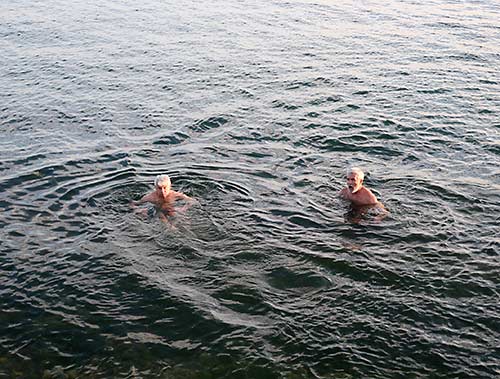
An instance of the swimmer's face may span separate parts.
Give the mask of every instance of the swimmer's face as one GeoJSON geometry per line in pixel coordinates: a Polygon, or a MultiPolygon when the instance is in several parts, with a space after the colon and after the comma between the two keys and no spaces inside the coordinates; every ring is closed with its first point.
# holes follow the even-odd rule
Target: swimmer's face
{"type": "Polygon", "coordinates": [[[159,182],[156,188],[157,193],[161,196],[161,197],[166,198],[171,188],[171,182],[168,180],[164,180],[166,181],[159,182]]]}
{"type": "Polygon", "coordinates": [[[360,189],[362,185],[362,181],[360,177],[355,173],[349,173],[346,180],[348,189],[351,193],[355,193],[356,192],[360,189]]]}

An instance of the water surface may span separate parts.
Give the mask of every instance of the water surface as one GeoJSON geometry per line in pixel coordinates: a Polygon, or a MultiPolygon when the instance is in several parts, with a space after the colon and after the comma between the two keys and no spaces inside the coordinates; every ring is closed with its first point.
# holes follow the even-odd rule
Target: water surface
{"type": "Polygon", "coordinates": [[[500,374],[498,216],[500,209],[499,133],[500,9],[495,1],[367,1],[357,4],[345,1],[158,1],[15,1],[0,1],[0,44],[2,51],[0,106],[0,278],[0,378],[68,377],[91,378],[495,378],[500,374]],[[173,221],[177,229],[131,211],[128,203],[151,190],[155,175],[169,173],[174,186],[200,202],[173,221]],[[366,183],[391,212],[381,224],[368,218],[353,224],[348,207],[335,196],[344,184],[345,169],[354,163],[367,171],[366,183]]]}

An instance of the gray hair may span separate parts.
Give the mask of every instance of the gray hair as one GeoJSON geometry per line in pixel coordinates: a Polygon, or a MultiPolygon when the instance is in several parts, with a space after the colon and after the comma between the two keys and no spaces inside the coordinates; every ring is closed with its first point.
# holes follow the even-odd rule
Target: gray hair
{"type": "Polygon", "coordinates": [[[164,174],[156,176],[154,183],[155,187],[157,187],[159,183],[166,181],[171,185],[171,181],[168,175],[164,174]]]}
{"type": "Polygon", "coordinates": [[[352,167],[347,170],[347,175],[352,174],[350,173],[354,174],[360,178],[362,182],[364,179],[364,175],[365,177],[363,170],[358,167],[352,167]]]}

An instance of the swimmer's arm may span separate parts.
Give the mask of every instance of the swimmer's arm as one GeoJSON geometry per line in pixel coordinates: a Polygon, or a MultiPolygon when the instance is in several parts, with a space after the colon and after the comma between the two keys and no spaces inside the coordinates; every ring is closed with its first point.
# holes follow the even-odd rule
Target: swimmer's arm
{"type": "Polygon", "coordinates": [[[194,203],[198,202],[194,199],[188,196],[183,193],[179,192],[174,192],[175,198],[176,201],[178,199],[183,200],[189,203],[194,203]]]}
{"type": "Polygon", "coordinates": [[[163,212],[158,212],[158,215],[161,221],[165,223],[170,223],[168,219],[163,212]]]}
{"type": "Polygon", "coordinates": [[[130,204],[133,206],[141,205],[145,203],[155,203],[153,197],[152,199],[152,194],[146,194],[148,195],[144,195],[141,199],[137,200],[132,200],[130,204]]]}
{"type": "Polygon", "coordinates": [[[345,188],[341,189],[338,193],[338,196],[344,199],[347,199],[347,188],[343,187],[345,188]]]}
{"type": "Polygon", "coordinates": [[[377,198],[373,193],[373,192],[365,187],[361,187],[363,188],[359,191],[361,192],[362,190],[362,195],[363,203],[369,205],[377,205],[375,206],[381,205],[382,209],[383,207],[383,205],[379,202],[377,198]]]}
{"type": "Polygon", "coordinates": [[[389,212],[381,202],[377,201],[376,205],[377,209],[381,212],[375,217],[374,216],[374,221],[379,222],[386,218],[389,214],[389,212]]]}
{"type": "Polygon", "coordinates": [[[132,200],[130,201],[130,205],[133,207],[135,207],[144,203],[141,201],[142,199],[139,200],[132,200]]]}
{"type": "Polygon", "coordinates": [[[175,192],[176,199],[178,199],[186,201],[186,204],[182,207],[179,210],[183,212],[190,208],[193,205],[198,203],[198,201],[188,196],[183,193],[179,192],[175,192]]]}

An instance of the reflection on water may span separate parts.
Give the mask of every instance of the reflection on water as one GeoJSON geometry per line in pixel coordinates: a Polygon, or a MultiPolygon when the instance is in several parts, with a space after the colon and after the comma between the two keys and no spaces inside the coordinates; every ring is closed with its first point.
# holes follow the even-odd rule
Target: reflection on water
{"type": "Polygon", "coordinates": [[[0,276],[0,321],[4,327],[0,336],[0,377],[13,378],[429,378],[495,378],[500,372],[498,357],[498,216],[499,207],[498,152],[498,11],[492,2],[456,3],[445,0],[415,4],[371,1],[360,6],[320,1],[250,4],[224,0],[211,7],[199,2],[71,2],[49,1],[42,4],[24,1],[1,5],[0,28],[3,50],[0,157],[0,276]],[[133,212],[128,204],[151,190],[155,175],[170,174],[175,188],[200,202],[173,219],[169,228],[156,217],[133,212]],[[368,173],[365,183],[391,212],[382,221],[370,210],[352,210],[337,197],[347,166],[362,166],[368,173]]]}

